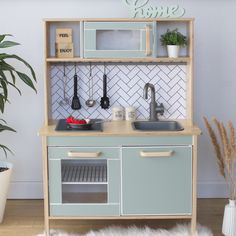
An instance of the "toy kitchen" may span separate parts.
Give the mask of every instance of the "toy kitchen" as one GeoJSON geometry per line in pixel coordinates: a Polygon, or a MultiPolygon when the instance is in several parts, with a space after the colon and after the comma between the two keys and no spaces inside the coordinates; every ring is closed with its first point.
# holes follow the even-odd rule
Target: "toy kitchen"
{"type": "Polygon", "coordinates": [[[201,132],[197,126],[193,124],[193,62],[194,18],[111,19],[45,19],[45,122],[40,131],[43,148],[45,233],[49,236],[50,220],[78,219],[190,219],[192,234],[196,229],[196,207],[197,157],[197,138],[201,132]],[[168,57],[165,47],[161,45],[160,38],[168,29],[177,29],[187,36],[187,46],[181,49],[178,57],[168,57]]]}

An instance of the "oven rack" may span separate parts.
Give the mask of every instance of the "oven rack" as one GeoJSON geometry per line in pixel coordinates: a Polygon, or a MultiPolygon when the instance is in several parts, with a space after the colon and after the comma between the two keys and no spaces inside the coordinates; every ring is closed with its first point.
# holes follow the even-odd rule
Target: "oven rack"
{"type": "Polygon", "coordinates": [[[63,184],[68,183],[102,183],[107,182],[107,166],[105,163],[104,165],[98,164],[82,164],[78,165],[66,165],[62,167],[62,180],[63,184]]]}

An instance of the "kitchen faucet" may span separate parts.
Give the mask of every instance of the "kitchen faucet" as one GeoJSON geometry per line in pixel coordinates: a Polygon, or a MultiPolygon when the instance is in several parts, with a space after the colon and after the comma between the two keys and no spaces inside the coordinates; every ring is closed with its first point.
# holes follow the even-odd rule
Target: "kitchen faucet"
{"type": "Polygon", "coordinates": [[[146,83],[144,87],[144,98],[147,99],[148,99],[148,89],[149,87],[151,91],[151,95],[150,110],[150,120],[153,121],[158,121],[158,112],[161,115],[165,114],[164,113],[164,107],[162,103],[159,104],[161,105],[157,105],[156,99],[155,96],[155,89],[154,85],[150,83],[146,83]]]}

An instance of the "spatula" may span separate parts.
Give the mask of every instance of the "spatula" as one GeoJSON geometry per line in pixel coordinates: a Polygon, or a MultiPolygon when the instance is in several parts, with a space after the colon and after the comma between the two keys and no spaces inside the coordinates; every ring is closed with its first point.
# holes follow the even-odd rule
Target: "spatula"
{"type": "Polygon", "coordinates": [[[81,106],[79,98],[77,94],[78,78],[76,70],[76,66],[75,64],[75,68],[74,83],[74,96],[73,96],[71,108],[74,110],[78,110],[81,109],[81,106]]]}
{"type": "Polygon", "coordinates": [[[101,108],[106,109],[108,109],[110,105],[110,102],[108,97],[107,96],[107,76],[105,70],[105,66],[104,64],[104,68],[103,83],[103,97],[101,99],[101,103],[100,101],[101,108]]]}

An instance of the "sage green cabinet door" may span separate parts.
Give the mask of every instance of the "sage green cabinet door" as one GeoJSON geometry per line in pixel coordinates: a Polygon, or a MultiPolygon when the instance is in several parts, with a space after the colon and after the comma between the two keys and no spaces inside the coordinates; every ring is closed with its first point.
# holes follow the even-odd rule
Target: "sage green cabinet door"
{"type": "Polygon", "coordinates": [[[191,214],[192,208],[192,150],[191,146],[165,146],[163,147],[133,147],[122,148],[122,209],[121,213],[124,215],[175,215],[191,214]]]}
{"type": "Polygon", "coordinates": [[[153,28],[154,22],[84,22],[84,57],[87,58],[139,58],[152,57],[154,53],[153,52],[153,28]]]}
{"type": "Polygon", "coordinates": [[[50,216],[120,216],[120,168],[119,149],[115,148],[101,148],[61,147],[48,147],[49,183],[49,190],[50,216]],[[94,158],[85,157],[98,152],[102,153],[98,157],[94,158]],[[68,152],[74,154],[68,158],[68,152]]]}

